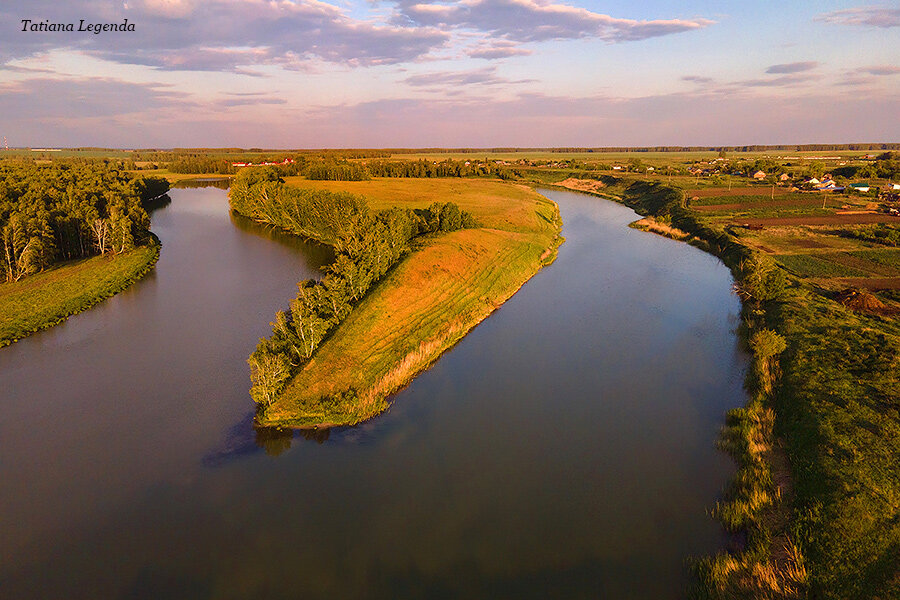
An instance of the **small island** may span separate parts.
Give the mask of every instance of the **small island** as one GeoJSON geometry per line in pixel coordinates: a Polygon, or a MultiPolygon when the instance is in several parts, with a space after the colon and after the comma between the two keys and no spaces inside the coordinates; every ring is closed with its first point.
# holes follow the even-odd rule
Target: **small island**
{"type": "MultiPolygon", "coordinates": [[[[544,265],[551,263],[560,240],[561,221],[556,205],[526,186],[488,180],[396,178],[349,182],[290,178],[285,182],[253,182],[259,173],[237,178],[231,192],[232,208],[241,214],[338,246],[338,258],[320,289],[330,292],[363,275],[352,264],[352,234],[327,224],[364,219],[388,218],[387,225],[375,227],[386,235],[399,228],[406,232],[395,246],[405,246],[371,276],[371,290],[346,293],[349,307],[336,309],[331,302],[307,315],[295,300],[289,312],[280,313],[273,325],[273,339],[263,340],[250,360],[254,376],[254,396],[259,406],[257,420],[260,424],[308,428],[351,425],[379,414],[389,406],[387,396],[403,386],[509,298],[544,265]],[[344,206],[331,212],[352,213],[353,218],[308,220],[303,225],[291,217],[310,204],[344,206]],[[246,200],[247,196],[266,197],[275,210],[246,200]],[[292,352],[316,336],[322,341],[292,352]],[[296,345],[284,341],[299,335],[296,345]]],[[[316,288],[301,283],[301,297],[310,298],[316,288]]],[[[327,210],[310,211],[321,217],[327,210]]]]}

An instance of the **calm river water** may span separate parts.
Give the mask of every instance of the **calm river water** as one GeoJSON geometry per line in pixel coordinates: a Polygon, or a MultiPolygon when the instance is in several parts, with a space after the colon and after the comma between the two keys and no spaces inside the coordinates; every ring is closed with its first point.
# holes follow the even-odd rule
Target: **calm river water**
{"type": "Polygon", "coordinates": [[[314,276],[331,255],[322,248],[285,239],[229,216],[225,191],[211,188],[171,191],[173,202],[151,216],[164,248],[155,272],[129,290],[70,320],[0,351],[0,598],[59,598],[681,598],[686,580],[686,558],[722,547],[722,531],[707,514],[734,467],[713,445],[726,410],[743,403],[742,380],[746,362],[734,335],[739,309],[728,270],[715,258],[685,245],[625,227],[635,214],[621,205],[574,193],[545,191],[561,208],[566,239],[555,262],[395,398],[391,411],[363,425],[314,435],[281,436],[252,431],[247,357],[277,309],[286,306],[298,280],[314,276]]]}

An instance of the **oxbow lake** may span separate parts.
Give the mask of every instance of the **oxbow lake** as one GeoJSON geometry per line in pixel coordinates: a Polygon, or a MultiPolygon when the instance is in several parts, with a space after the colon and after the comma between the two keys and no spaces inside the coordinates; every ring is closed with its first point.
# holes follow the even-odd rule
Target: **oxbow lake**
{"type": "Polygon", "coordinates": [[[543,191],[561,206],[566,240],[554,264],[540,272],[507,303],[395,397],[390,412],[357,427],[294,435],[253,429],[247,358],[277,309],[286,307],[300,279],[319,276],[332,253],[230,216],[223,189],[173,189],[171,204],[152,214],[152,229],[164,243],[157,269],[139,284],[62,325],[0,350],[0,557],[0,596],[9,599],[58,598],[543,598],[682,598],[688,577],[687,557],[714,552],[726,543],[721,527],[708,515],[734,467],[713,445],[726,411],[745,402],[742,381],[747,362],[734,335],[740,309],[729,272],[717,259],[687,245],[626,227],[637,215],[619,204],[572,192],[543,191]]]}

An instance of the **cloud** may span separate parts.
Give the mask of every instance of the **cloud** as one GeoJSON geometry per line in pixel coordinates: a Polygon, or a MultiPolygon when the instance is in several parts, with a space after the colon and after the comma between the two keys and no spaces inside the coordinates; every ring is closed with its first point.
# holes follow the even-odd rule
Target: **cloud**
{"type": "Polygon", "coordinates": [[[510,41],[498,40],[489,45],[484,45],[469,49],[466,53],[471,58],[496,59],[511,57],[511,56],[528,55],[532,54],[531,50],[519,47],[516,43],[510,41]]]}
{"type": "Polygon", "coordinates": [[[422,99],[401,98],[317,107],[270,104],[271,96],[262,92],[234,92],[219,102],[256,99],[263,110],[252,106],[210,103],[200,106],[164,87],[139,85],[107,80],[56,81],[34,80],[0,86],[0,112],[14,116],[4,122],[5,133],[13,145],[159,147],[243,146],[278,147],[443,147],[677,145],[740,145],[756,143],[821,143],[844,139],[877,140],[900,138],[900,123],[895,118],[898,96],[884,93],[807,94],[788,97],[778,95],[770,88],[756,88],[753,94],[729,94],[727,103],[715,90],[630,98],[607,96],[575,97],[528,93],[490,102],[464,95],[422,99]]]}
{"type": "Polygon", "coordinates": [[[112,117],[165,108],[186,108],[196,106],[184,93],[174,91],[163,85],[130,83],[104,78],[66,79],[38,78],[0,85],[0,114],[13,115],[16,121],[33,122],[87,118],[112,117]]]}
{"type": "Polygon", "coordinates": [[[641,21],[613,17],[573,6],[537,0],[463,0],[452,5],[425,3],[416,3],[412,0],[399,0],[398,5],[400,16],[397,21],[421,26],[456,27],[486,32],[494,36],[521,42],[587,38],[597,38],[610,42],[620,42],[640,40],[698,29],[711,25],[715,22],[704,18],[688,19],[650,20],[641,21]]]}
{"type": "Polygon", "coordinates": [[[236,98],[221,100],[217,102],[218,105],[224,107],[246,106],[259,105],[286,105],[288,101],[282,98],[266,97],[247,97],[245,98],[236,98]]]}
{"type": "Polygon", "coordinates": [[[722,82],[706,76],[690,75],[680,77],[682,81],[696,84],[697,88],[706,94],[732,95],[760,88],[790,88],[821,79],[819,75],[803,72],[812,66],[796,67],[796,65],[808,65],[816,63],[793,63],[788,65],[775,65],[769,68],[765,73],[786,73],[777,77],[768,77],[722,82]],[[779,67],[785,67],[785,70],[772,70],[779,67]]]}
{"type": "Polygon", "coordinates": [[[877,76],[886,76],[900,74],[900,67],[888,65],[882,65],[878,66],[874,66],[861,68],[859,71],[865,73],[877,76]]]}
{"type": "Polygon", "coordinates": [[[404,82],[415,87],[436,86],[496,85],[501,84],[517,84],[533,82],[533,79],[510,80],[504,77],[497,75],[495,67],[485,67],[485,68],[467,71],[453,72],[442,72],[414,75],[406,78],[404,82]]]}
{"type": "Polygon", "coordinates": [[[820,79],[820,77],[810,74],[788,74],[779,77],[759,79],[752,79],[734,82],[727,85],[746,88],[771,87],[793,87],[808,82],[820,79]]]}
{"type": "Polygon", "coordinates": [[[413,61],[446,44],[451,36],[434,28],[382,24],[351,18],[342,8],[317,0],[129,0],[123,3],[94,0],[78,3],[61,3],[55,0],[12,0],[0,6],[0,27],[13,32],[21,19],[51,14],[53,23],[78,23],[81,18],[90,23],[121,23],[125,19],[136,27],[134,32],[115,32],[96,35],[81,33],[21,33],[9,37],[0,52],[0,63],[58,48],[70,48],[97,57],[124,63],[146,65],[168,70],[239,71],[241,66],[268,64],[296,66],[311,59],[362,66],[413,61]]]}
{"type": "Polygon", "coordinates": [[[766,73],[771,74],[789,74],[802,72],[811,70],[817,67],[820,63],[813,61],[807,61],[773,65],[766,70],[766,73]]]}
{"type": "Polygon", "coordinates": [[[759,95],[730,97],[726,103],[716,94],[670,94],[633,98],[597,96],[577,98],[524,92],[513,99],[486,103],[466,98],[437,100],[394,99],[320,108],[302,123],[304,134],[320,143],[332,136],[327,144],[354,147],[406,147],[441,146],[445,147],[552,146],[681,145],[738,145],[758,143],[822,143],[840,139],[893,139],[900,135],[900,125],[894,117],[897,97],[860,95],[784,97],[759,95]],[[846,114],[853,114],[859,117],[846,120],[846,114]]]}
{"type": "Polygon", "coordinates": [[[834,11],[816,16],[814,20],[832,24],[843,25],[866,26],[884,28],[890,28],[900,26],[900,9],[880,6],[866,6],[834,11]]]}

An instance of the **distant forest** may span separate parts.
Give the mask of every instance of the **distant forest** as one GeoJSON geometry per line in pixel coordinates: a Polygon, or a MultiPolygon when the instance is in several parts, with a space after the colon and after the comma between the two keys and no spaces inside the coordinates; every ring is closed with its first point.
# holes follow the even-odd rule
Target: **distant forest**
{"type": "Polygon", "coordinates": [[[144,207],[153,199],[165,194],[169,188],[168,180],[160,178],[140,178],[118,170],[103,162],[39,165],[28,162],[0,162],[0,281],[12,282],[42,270],[58,262],[107,253],[122,253],[149,238],[149,217],[144,207]]]}

